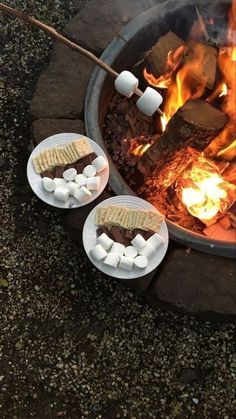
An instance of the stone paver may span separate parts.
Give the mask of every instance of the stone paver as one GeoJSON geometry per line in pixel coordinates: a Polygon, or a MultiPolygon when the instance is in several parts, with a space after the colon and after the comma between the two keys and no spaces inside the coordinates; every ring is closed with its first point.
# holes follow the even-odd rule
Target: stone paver
{"type": "Polygon", "coordinates": [[[188,252],[184,249],[176,249],[167,256],[163,268],[146,294],[147,300],[154,305],[160,304],[194,314],[204,315],[205,317],[214,318],[218,315],[233,316],[236,320],[236,267],[235,260],[206,254],[195,250],[188,252]]]}
{"type": "Polygon", "coordinates": [[[69,119],[61,119],[45,118],[34,121],[32,125],[34,136],[34,141],[35,145],[39,144],[43,140],[48,137],[55,134],[62,133],[76,133],[85,134],[85,129],[83,121],[78,119],[73,120],[69,119]]]}

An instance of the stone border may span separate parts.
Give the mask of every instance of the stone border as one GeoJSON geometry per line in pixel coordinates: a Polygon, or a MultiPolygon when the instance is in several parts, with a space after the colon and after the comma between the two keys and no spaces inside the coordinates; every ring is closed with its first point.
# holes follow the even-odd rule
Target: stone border
{"type": "MultiPolygon", "coordinates": [[[[198,315],[209,319],[236,320],[236,269],[234,260],[205,254],[194,250],[190,251],[182,246],[172,243],[169,248],[167,256],[155,272],[147,277],[136,280],[124,282],[143,294],[147,301],[154,306],[170,308],[186,313],[198,315]]],[[[63,132],[85,132],[83,118],[85,96],[87,85],[94,67],[90,62],[65,46],[56,43],[49,66],[42,74],[38,81],[31,105],[31,112],[34,140],[36,144],[52,134],[63,132]]],[[[68,37],[76,40],[91,50],[91,45],[98,56],[130,19],[156,4],[154,0],[129,0],[129,10],[125,0],[114,3],[110,0],[90,0],[84,8],[69,23],[64,30],[68,37]],[[121,12],[126,9],[126,13],[121,12]]],[[[76,240],[81,244],[81,233],[84,221],[91,207],[89,206],[68,212],[64,220],[64,224],[71,238],[76,240]]],[[[93,205],[112,194],[108,187],[93,205]]]]}

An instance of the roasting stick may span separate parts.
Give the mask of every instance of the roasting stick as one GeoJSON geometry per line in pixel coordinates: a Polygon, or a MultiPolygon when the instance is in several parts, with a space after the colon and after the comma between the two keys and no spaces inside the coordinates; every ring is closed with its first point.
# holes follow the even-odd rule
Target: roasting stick
{"type": "MultiPolygon", "coordinates": [[[[97,57],[92,53],[76,43],[71,41],[67,38],[58,32],[53,28],[38,20],[33,17],[27,15],[0,2],[0,11],[4,12],[9,15],[13,15],[18,18],[24,21],[32,26],[35,26],[47,33],[53,38],[61,42],[80,53],[91,61],[98,65],[115,79],[119,76],[119,73],[117,72],[106,63],[97,57]]],[[[141,90],[136,87],[133,92],[138,96],[141,97],[145,94],[141,90]]],[[[163,113],[159,107],[155,109],[161,116],[163,113]]]]}

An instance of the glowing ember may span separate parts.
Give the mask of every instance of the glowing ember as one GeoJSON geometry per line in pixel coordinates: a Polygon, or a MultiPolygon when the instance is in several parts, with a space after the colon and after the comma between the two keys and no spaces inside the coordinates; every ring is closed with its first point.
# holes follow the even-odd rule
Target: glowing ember
{"type": "Polygon", "coordinates": [[[235,186],[224,180],[224,178],[219,174],[216,166],[202,157],[200,157],[197,163],[192,166],[190,170],[185,171],[182,178],[179,183],[181,199],[186,206],[191,215],[203,221],[207,221],[213,219],[217,214],[224,213],[229,206],[233,203],[236,198],[236,190],[235,186]]]}
{"type": "Polygon", "coordinates": [[[227,95],[227,86],[224,82],[221,87],[221,92],[219,93],[219,97],[221,97],[227,95]]]}
{"type": "Polygon", "coordinates": [[[145,152],[150,146],[152,144],[146,143],[148,144],[142,144],[138,146],[131,151],[132,154],[136,156],[142,156],[145,152]]]}

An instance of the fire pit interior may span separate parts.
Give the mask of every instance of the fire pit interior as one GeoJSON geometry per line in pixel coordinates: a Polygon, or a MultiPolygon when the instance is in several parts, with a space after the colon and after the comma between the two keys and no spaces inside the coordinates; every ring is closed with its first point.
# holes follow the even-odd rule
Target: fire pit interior
{"type": "Polygon", "coordinates": [[[135,104],[137,97],[125,98],[114,91],[113,81],[106,77],[101,70],[96,70],[91,79],[86,100],[86,125],[89,135],[97,138],[108,151],[113,166],[111,184],[116,193],[133,193],[147,200],[165,214],[171,236],[176,240],[199,249],[227,256],[234,256],[236,236],[236,77],[236,1],[231,2],[225,1],[194,4],[187,2],[181,2],[181,7],[173,8],[174,3],[168,2],[154,7],[141,15],[121,32],[121,37],[114,40],[103,54],[103,58],[118,71],[129,68],[138,78],[142,89],[149,85],[155,88],[163,95],[162,116],[157,113],[152,117],[147,117],[139,112],[135,104]]]}

